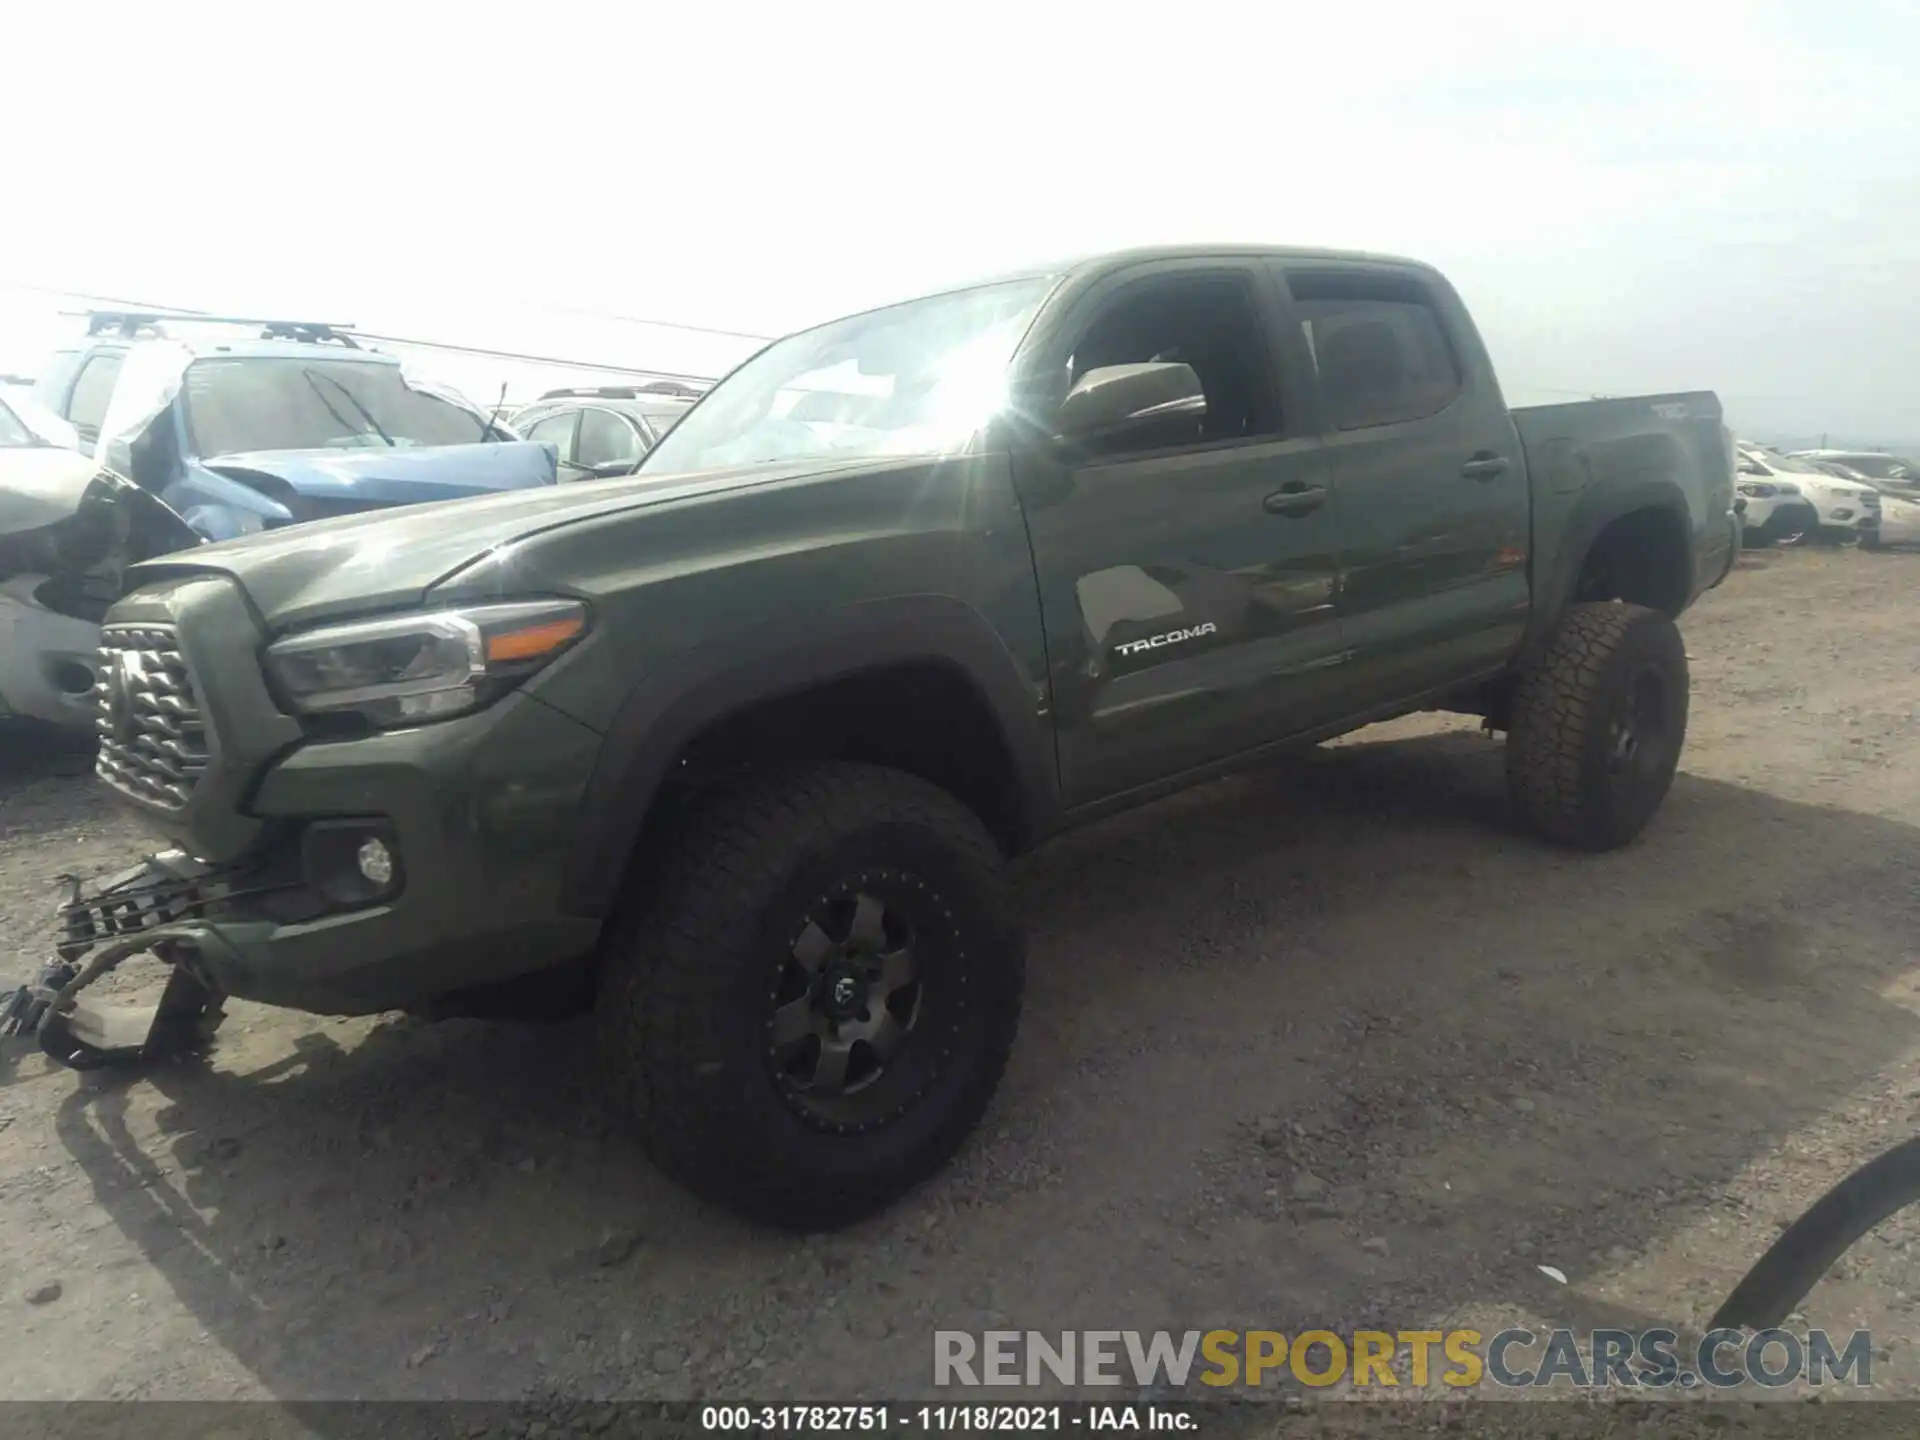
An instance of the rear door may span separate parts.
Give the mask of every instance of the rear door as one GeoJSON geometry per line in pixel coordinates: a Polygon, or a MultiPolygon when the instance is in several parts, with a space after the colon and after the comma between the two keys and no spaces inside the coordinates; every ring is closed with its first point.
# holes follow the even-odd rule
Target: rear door
{"type": "MultiPolygon", "coordinates": [[[[1191,364],[1206,395],[1206,413],[1184,437],[1096,451],[1056,448],[1040,435],[1015,450],[1014,463],[1041,590],[1063,790],[1069,806],[1085,804],[1136,789],[1310,727],[1323,716],[1320,668],[1338,658],[1339,640],[1333,605],[1335,555],[1325,461],[1307,401],[1304,342],[1283,330],[1278,292],[1254,260],[1225,257],[1143,263],[1102,277],[1030,337],[1020,367],[1058,397],[1092,370],[1160,361],[1191,364]]],[[[1036,400],[1038,429],[1045,432],[1052,412],[1036,400]]]]}
{"type": "Polygon", "coordinates": [[[1342,671],[1356,710],[1403,700],[1503,665],[1521,639],[1529,613],[1528,559],[1530,500],[1520,442],[1477,334],[1456,295],[1428,271],[1358,262],[1274,262],[1311,349],[1324,412],[1340,554],[1339,614],[1351,661],[1342,671]]]}

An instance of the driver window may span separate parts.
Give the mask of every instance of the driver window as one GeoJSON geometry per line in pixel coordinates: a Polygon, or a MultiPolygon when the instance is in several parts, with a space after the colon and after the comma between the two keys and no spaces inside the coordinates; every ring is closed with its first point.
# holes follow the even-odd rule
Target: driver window
{"type": "Polygon", "coordinates": [[[1198,446],[1280,434],[1278,398],[1269,361],[1265,330],[1247,277],[1219,274],[1168,275],[1122,291],[1091,323],[1068,360],[1067,389],[1097,368],[1152,362],[1184,362],[1194,370],[1206,398],[1205,415],[1195,422],[1191,443],[1198,446]]]}

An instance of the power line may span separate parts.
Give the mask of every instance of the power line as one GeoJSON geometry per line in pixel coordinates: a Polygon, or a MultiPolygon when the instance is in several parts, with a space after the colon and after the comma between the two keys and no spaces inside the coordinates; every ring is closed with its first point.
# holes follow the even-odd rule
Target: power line
{"type": "MultiPolygon", "coordinates": [[[[671,380],[710,385],[715,377],[580,360],[402,337],[352,330],[344,333],[387,344],[567,369],[590,370],[651,380],[671,380]]],[[[37,286],[16,285],[15,288],[147,313],[161,313],[189,321],[208,312],[181,307],[37,286]]]]}
{"type": "Polygon", "coordinates": [[[713,384],[716,377],[653,370],[621,365],[537,355],[443,342],[404,338],[354,330],[345,332],[357,337],[389,344],[569,369],[594,370],[648,379],[675,380],[698,384],[713,384]]]}
{"type": "MultiPolygon", "coordinates": [[[[574,315],[671,330],[765,343],[776,337],[715,327],[641,317],[581,307],[536,304],[536,308],[555,313],[574,315]]],[[[117,297],[101,296],[6,280],[7,287],[29,292],[146,311],[162,311],[181,314],[208,314],[185,307],[151,304],[117,297]]]]}
{"type": "Polygon", "coordinates": [[[2,282],[8,288],[73,300],[86,301],[139,312],[164,312],[186,317],[210,312],[192,310],[179,307],[65,290],[10,281],[2,282]]]}
{"type": "Polygon", "coordinates": [[[742,332],[728,329],[659,320],[585,308],[564,306],[540,306],[554,312],[714,336],[755,341],[766,343],[777,337],[750,332],[742,332]]]}

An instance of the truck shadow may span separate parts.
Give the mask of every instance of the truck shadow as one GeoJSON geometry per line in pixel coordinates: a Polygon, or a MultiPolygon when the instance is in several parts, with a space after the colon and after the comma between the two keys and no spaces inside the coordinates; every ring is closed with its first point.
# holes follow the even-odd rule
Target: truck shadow
{"type": "Polygon", "coordinates": [[[930,1393],[934,1328],[1386,1328],[1536,1313],[1555,1323],[1700,1321],[1775,1232],[1766,1200],[1740,1185],[1749,1166],[1850,1096],[1920,1036],[1908,981],[1920,829],[1683,775],[1657,827],[1629,850],[1596,858],[1546,849],[1511,832],[1504,815],[1498,745],[1459,731],[1329,748],[1298,764],[1223,781],[1065,839],[1019,867],[1032,936],[1030,1008],[1012,1072],[987,1124],[951,1170],[887,1213],[839,1235],[806,1240],[751,1229],[694,1202],[654,1173],[599,1103],[582,1027],[309,1023],[243,1010],[210,1063],[79,1082],[58,1111],[58,1135],[104,1209],[212,1338],[280,1399],[579,1396],[893,1398],[930,1393]],[[1647,1265],[1699,1297],[1688,1315],[1652,1315],[1673,1291],[1633,1279],[1647,1265]],[[1731,1214],[1737,1238],[1704,1252],[1689,1235],[1731,1214]],[[1544,1262],[1575,1278],[1565,1290],[1538,1274],[1544,1262]]]}

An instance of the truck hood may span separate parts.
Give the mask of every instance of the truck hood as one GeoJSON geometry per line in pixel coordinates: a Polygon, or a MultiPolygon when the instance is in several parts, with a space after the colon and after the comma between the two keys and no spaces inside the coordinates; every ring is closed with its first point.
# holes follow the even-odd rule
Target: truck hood
{"type": "Polygon", "coordinates": [[[1818,477],[1818,483],[1826,489],[1838,494],[1850,495],[1857,498],[1879,493],[1872,485],[1840,477],[1823,475],[1818,477]]]}
{"type": "Polygon", "coordinates": [[[1859,500],[1868,495],[1876,493],[1874,487],[1835,476],[1797,472],[1779,471],[1774,483],[1784,482],[1793,485],[1804,495],[1822,495],[1832,499],[1848,499],[1859,500]]]}
{"type": "Polygon", "coordinates": [[[557,454],[551,446],[535,442],[515,441],[343,451],[334,449],[244,452],[205,458],[200,462],[212,471],[248,484],[261,477],[279,482],[303,497],[378,505],[404,505],[552,485],[557,477],[557,454]]]}
{"type": "Polygon", "coordinates": [[[128,575],[128,589],[188,574],[219,572],[237,580],[275,633],[332,618],[420,604],[430,589],[479,558],[499,554],[537,533],[623,513],[820,476],[879,471],[919,462],[892,458],[839,463],[760,464],[721,470],[652,475],[526,489],[461,501],[458,507],[419,505],[306,523],[212,544],[136,566],[128,575]]]}

